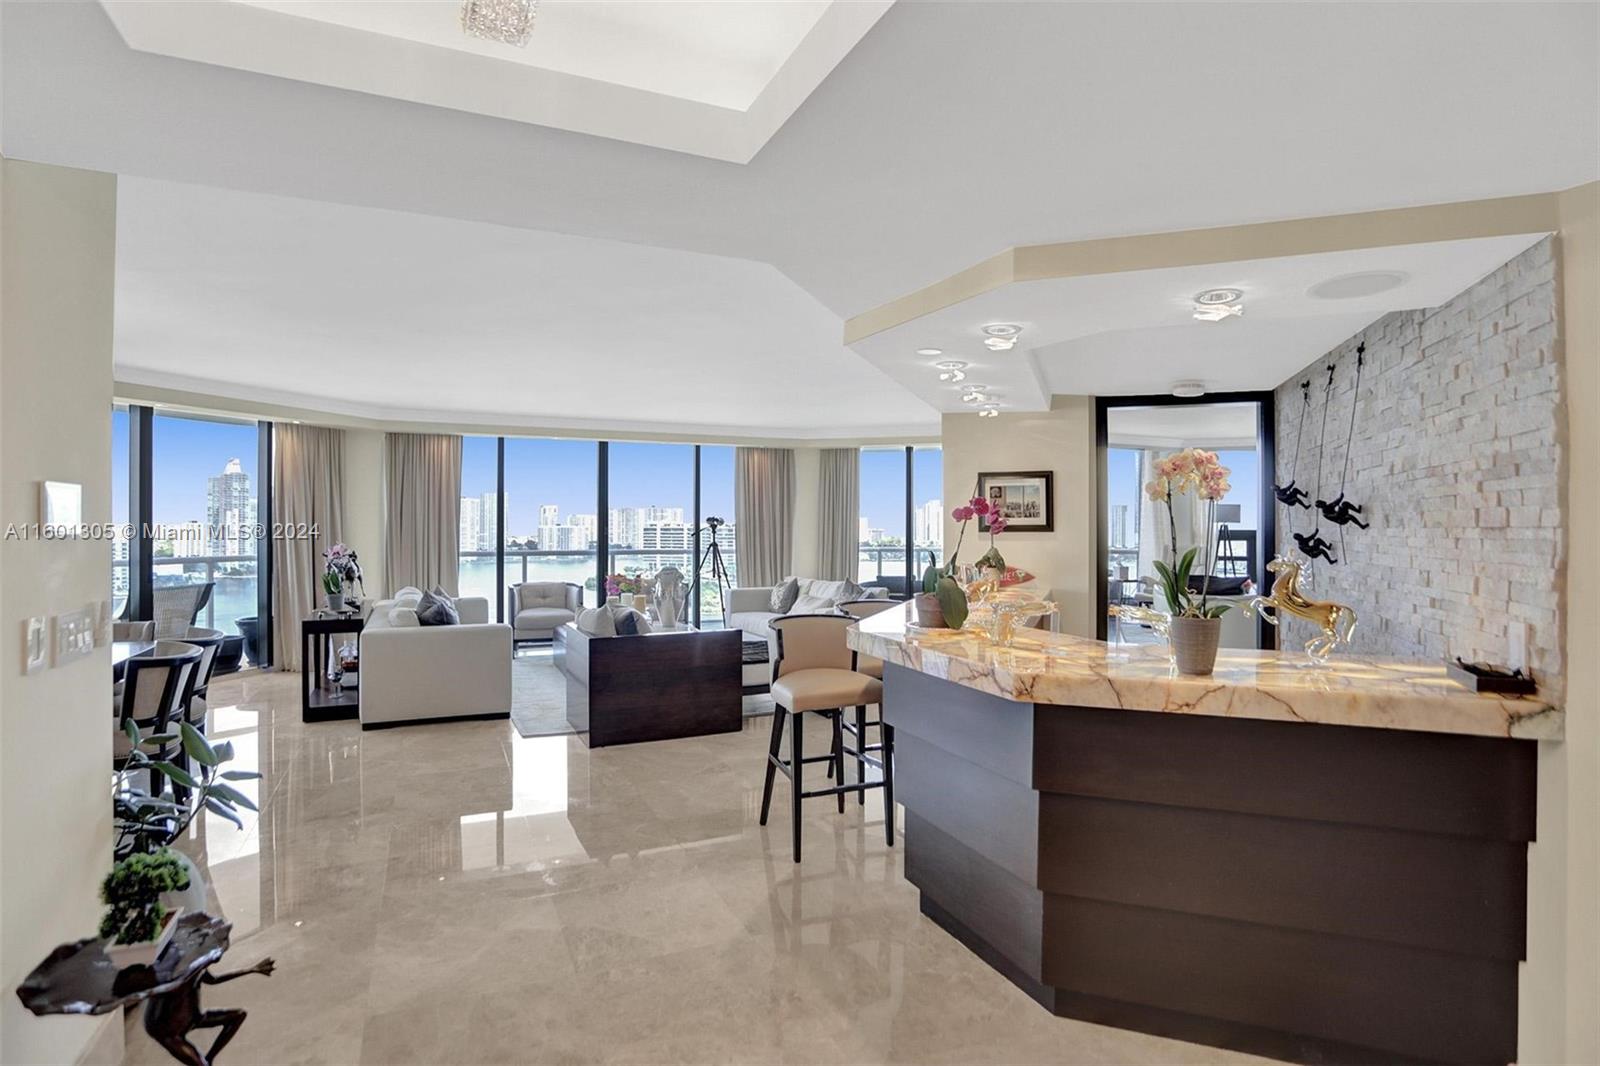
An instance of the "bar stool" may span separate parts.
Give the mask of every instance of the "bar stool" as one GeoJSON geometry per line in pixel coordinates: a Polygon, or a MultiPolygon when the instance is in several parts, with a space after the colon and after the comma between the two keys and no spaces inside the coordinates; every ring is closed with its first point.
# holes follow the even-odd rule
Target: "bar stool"
{"type": "MultiPolygon", "coordinates": [[[[868,744],[866,738],[868,729],[882,726],[880,704],[878,720],[867,721],[865,707],[857,707],[853,722],[846,720],[842,728],[856,739],[857,758],[857,781],[865,781],[866,765],[865,752],[881,751],[882,744],[868,744]]],[[[881,599],[863,599],[840,604],[839,609],[856,620],[863,619],[892,608],[904,607],[903,603],[881,599]]],[[[858,654],[856,670],[882,681],[884,661],[874,656],[858,654]]],[[[864,805],[865,798],[864,792],[857,792],[858,803],[864,805]]]]}
{"type": "Polygon", "coordinates": [[[793,861],[801,861],[801,805],[803,799],[834,795],[842,813],[845,793],[877,788],[884,790],[886,840],[892,846],[894,839],[893,758],[893,727],[883,724],[880,758],[844,746],[843,708],[854,706],[863,717],[866,705],[882,700],[882,681],[856,671],[856,655],[846,644],[845,633],[856,620],[848,615],[786,615],[770,621],[777,647],[771,691],[775,707],[759,823],[767,824],[776,770],[790,777],[793,861]],[[804,756],[803,729],[806,714],[817,713],[828,719],[832,727],[832,749],[827,756],[804,756]],[[881,782],[844,784],[844,758],[848,754],[882,769],[881,782]],[[836,783],[829,787],[807,791],[802,780],[805,763],[829,762],[836,783]],[[783,731],[787,720],[792,720],[789,761],[780,757],[783,731]]]}

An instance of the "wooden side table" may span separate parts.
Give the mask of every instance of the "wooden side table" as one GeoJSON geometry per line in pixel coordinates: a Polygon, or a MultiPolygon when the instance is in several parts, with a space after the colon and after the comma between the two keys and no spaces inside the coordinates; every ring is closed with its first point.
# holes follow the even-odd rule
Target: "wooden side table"
{"type": "Polygon", "coordinates": [[[344,634],[355,634],[358,649],[363,620],[358,613],[302,619],[301,626],[302,697],[302,721],[308,723],[359,718],[359,674],[356,687],[346,688],[341,685],[330,688],[326,675],[329,661],[337,652],[334,646],[337,636],[344,634]]]}

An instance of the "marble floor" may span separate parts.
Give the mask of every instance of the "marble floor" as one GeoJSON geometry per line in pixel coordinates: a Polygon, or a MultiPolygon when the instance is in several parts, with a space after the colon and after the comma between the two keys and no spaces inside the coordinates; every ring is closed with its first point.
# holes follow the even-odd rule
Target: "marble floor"
{"type": "MultiPolygon", "coordinates": [[[[214,682],[211,736],[233,742],[237,764],[264,774],[253,790],[261,811],[242,831],[210,814],[185,846],[207,869],[216,907],[235,927],[229,961],[239,967],[272,955],[278,972],[206,990],[209,1005],[245,1007],[250,1017],[222,1058],[225,1063],[912,1062],[1200,1063],[1261,1061],[1208,1048],[1052,1017],[919,913],[916,892],[901,876],[901,847],[887,848],[877,796],[839,815],[828,800],[807,801],[804,865],[790,860],[786,786],[780,777],[771,827],[757,825],[768,719],[753,720],[738,735],[590,750],[579,736],[521,739],[506,721],[426,725],[362,733],[355,723],[301,724],[298,674],[253,674],[214,682]]],[[[170,1062],[129,1016],[126,1063],[170,1062]]]]}

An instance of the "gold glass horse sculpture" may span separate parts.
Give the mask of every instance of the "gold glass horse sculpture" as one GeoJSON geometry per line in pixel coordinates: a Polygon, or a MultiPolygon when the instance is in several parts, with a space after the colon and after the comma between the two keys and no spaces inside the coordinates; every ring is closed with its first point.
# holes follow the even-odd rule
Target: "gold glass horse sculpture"
{"type": "Polygon", "coordinates": [[[1299,562],[1279,556],[1268,564],[1268,571],[1277,574],[1269,595],[1253,597],[1244,608],[1246,616],[1252,616],[1259,611],[1262,618],[1274,626],[1278,625],[1278,615],[1283,612],[1306,619],[1318,625],[1323,632],[1306,642],[1305,649],[1313,663],[1325,663],[1333,650],[1340,643],[1349,643],[1358,618],[1351,607],[1329,601],[1308,600],[1298,589],[1301,570],[1299,562]]]}

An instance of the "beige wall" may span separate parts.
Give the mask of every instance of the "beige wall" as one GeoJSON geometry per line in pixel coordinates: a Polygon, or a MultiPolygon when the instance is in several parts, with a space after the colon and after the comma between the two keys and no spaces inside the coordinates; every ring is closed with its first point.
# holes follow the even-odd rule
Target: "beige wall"
{"type": "Polygon", "coordinates": [[[383,598],[389,591],[385,586],[384,490],[384,433],[378,429],[345,429],[344,466],[343,535],[345,542],[358,553],[364,575],[363,583],[368,597],[383,598]]]}
{"type": "MultiPolygon", "coordinates": [[[[88,1053],[120,1057],[120,1019],[36,1018],[21,1009],[14,987],[56,944],[93,934],[99,915],[97,884],[110,866],[110,662],[104,645],[89,658],[30,675],[21,673],[21,637],[25,618],[82,608],[108,598],[108,545],[104,540],[54,541],[0,540],[0,890],[3,894],[0,951],[4,987],[0,991],[0,1062],[71,1062],[88,1053]]],[[[0,470],[0,514],[6,524],[37,520],[37,483],[45,478],[82,484],[85,522],[110,521],[110,418],[116,180],[112,175],[0,160],[0,470]]]]}
{"type": "MultiPolygon", "coordinates": [[[[947,506],[944,539],[947,554],[955,546],[960,526],[948,518],[948,510],[971,496],[978,473],[1051,469],[1054,474],[1055,530],[1050,533],[1006,532],[996,542],[1008,564],[1029,570],[1037,576],[1037,585],[1061,605],[1061,630],[1089,637],[1095,636],[1097,542],[1095,537],[1097,460],[1094,438],[1094,399],[1088,396],[1057,396],[1048,412],[1006,414],[987,420],[972,414],[948,414],[943,417],[943,499],[947,506]]],[[[985,550],[987,540],[971,523],[958,560],[971,563],[985,550]]]]}
{"type": "Polygon", "coordinates": [[[1600,184],[1591,184],[1560,195],[1559,271],[1562,285],[1562,329],[1568,395],[1566,497],[1568,533],[1575,559],[1566,574],[1567,646],[1566,736],[1564,742],[1540,744],[1538,840],[1530,850],[1529,955],[1521,985],[1521,1062],[1600,1063],[1600,815],[1600,656],[1600,575],[1582,554],[1600,543],[1600,299],[1600,184]]]}

